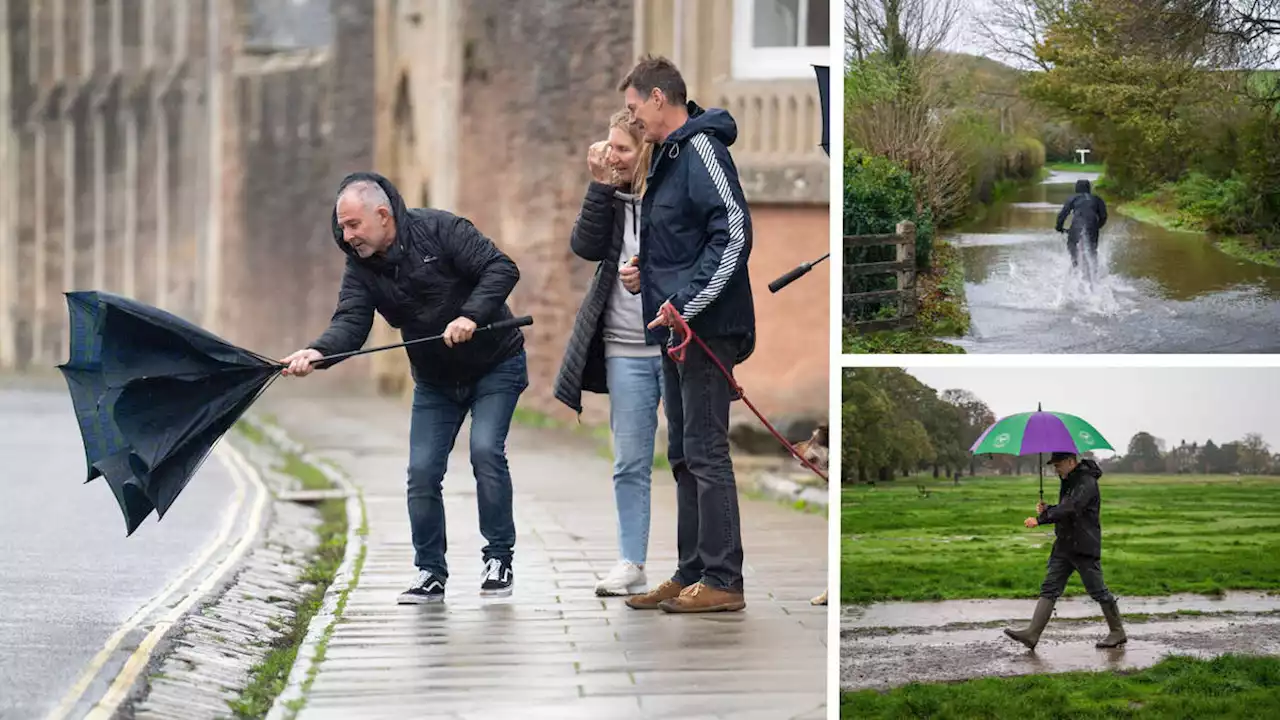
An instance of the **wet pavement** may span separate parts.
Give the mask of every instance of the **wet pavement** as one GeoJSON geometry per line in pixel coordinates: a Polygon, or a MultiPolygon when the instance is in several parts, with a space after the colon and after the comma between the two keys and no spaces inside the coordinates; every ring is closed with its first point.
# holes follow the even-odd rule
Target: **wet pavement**
{"type": "MultiPolygon", "coordinates": [[[[514,596],[497,601],[479,598],[482,540],[476,526],[475,484],[470,472],[465,428],[459,438],[444,481],[450,575],[446,604],[435,607],[395,605],[395,598],[415,576],[405,502],[409,406],[384,400],[313,399],[276,392],[260,404],[293,437],[342,467],[362,490],[368,515],[367,558],[299,718],[395,717],[648,718],[826,718],[826,607],[811,606],[809,599],[826,588],[826,519],[764,501],[742,500],[748,608],[740,613],[683,616],[630,610],[620,598],[596,599],[592,587],[617,559],[611,463],[599,456],[591,442],[549,431],[514,426],[507,445],[514,483],[517,534],[514,596]]],[[[668,472],[655,471],[648,580],[654,585],[675,568],[674,488],[668,472]]]]}
{"type": "Polygon", "coordinates": [[[974,600],[927,603],[888,603],[842,609],[840,678],[841,690],[886,689],[914,682],[944,682],[989,676],[1007,676],[1089,670],[1126,670],[1152,666],[1171,653],[1206,658],[1226,653],[1280,654],[1280,596],[1257,593],[1230,593],[1220,599],[1185,594],[1166,598],[1119,598],[1122,614],[1150,615],[1145,620],[1126,618],[1127,645],[1114,649],[1098,649],[1093,645],[1108,633],[1097,604],[1086,598],[1068,598],[1060,601],[1034,652],[1003,636],[1002,627],[1025,627],[1036,601],[974,600]]]}
{"type": "Polygon", "coordinates": [[[1055,217],[1079,178],[1097,180],[1093,174],[1056,172],[1044,182],[1024,188],[1009,202],[997,206],[980,222],[947,236],[961,251],[965,263],[967,300],[972,319],[971,334],[955,342],[970,352],[1013,353],[1069,352],[1076,353],[1260,353],[1280,352],[1280,269],[1238,260],[1220,251],[1203,235],[1170,231],[1124,217],[1111,203],[1099,245],[1099,276],[1092,285],[1073,273],[1064,236],[1054,230],[1055,217]],[[1063,331],[1070,333],[1064,346],[1063,331]]]}
{"type": "MultiPolygon", "coordinates": [[[[0,498],[0,649],[0,718],[40,718],[58,704],[111,634],[189,567],[216,534],[233,494],[231,476],[218,460],[209,460],[158,525],[153,515],[128,539],[122,515],[103,479],[87,484],[83,445],[65,386],[44,378],[30,382],[6,376],[0,384],[0,498]]],[[[106,664],[108,670],[123,664],[124,654],[117,651],[106,664]]],[[[137,638],[131,636],[120,646],[127,651],[137,638]]],[[[95,682],[86,698],[106,686],[95,682]]]]}

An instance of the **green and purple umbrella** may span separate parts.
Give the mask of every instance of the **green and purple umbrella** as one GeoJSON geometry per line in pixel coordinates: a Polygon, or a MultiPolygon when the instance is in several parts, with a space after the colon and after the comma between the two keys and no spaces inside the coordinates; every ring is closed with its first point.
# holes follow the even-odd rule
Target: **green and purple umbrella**
{"type": "MultiPolygon", "coordinates": [[[[1079,454],[1099,450],[1114,450],[1097,429],[1079,417],[1063,413],[1041,411],[1022,413],[1002,418],[986,430],[970,448],[973,454],[1005,454],[1019,456],[1059,452],[1079,454]]],[[[1043,498],[1043,463],[1041,463],[1041,498],[1043,498]]]]}

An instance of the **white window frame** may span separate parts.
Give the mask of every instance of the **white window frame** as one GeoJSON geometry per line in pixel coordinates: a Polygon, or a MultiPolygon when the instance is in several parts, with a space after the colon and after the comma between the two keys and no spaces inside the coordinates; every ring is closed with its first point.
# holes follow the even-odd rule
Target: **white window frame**
{"type": "MultiPolygon", "coordinates": [[[[752,79],[757,80],[809,78],[813,76],[813,65],[827,65],[831,64],[829,39],[826,45],[814,46],[757,48],[753,46],[754,12],[754,0],[733,0],[732,76],[737,79],[752,79]]],[[[806,9],[810,0],[803,0],[806,9]]],[[[799,28],[805,27],[805,23],[800,23],[799,28]]],[[[802,9],[802,18],[806,11],[802,9]]]]}

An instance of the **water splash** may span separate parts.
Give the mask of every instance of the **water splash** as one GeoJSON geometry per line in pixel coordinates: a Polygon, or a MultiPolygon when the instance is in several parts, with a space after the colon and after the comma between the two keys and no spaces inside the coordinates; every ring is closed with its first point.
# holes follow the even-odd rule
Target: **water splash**
{"type": "Polygon", "coordinates": [[[1099,246],[1096,268],[1092,267],[1087,252],[1081,267],[1073,267],[1065,243],[1036,242],[1034,247],[1024,247],[1022,252],[1005,256],[993,269],[984,286],[991,294],[984,302],[1007,309],[1023,311],[1042,310],[1097,317],[1118,317],[1136,312],[1138,288],[1127,279],[1111,272],[1112,246],[1104,243],[1099,246]]]}

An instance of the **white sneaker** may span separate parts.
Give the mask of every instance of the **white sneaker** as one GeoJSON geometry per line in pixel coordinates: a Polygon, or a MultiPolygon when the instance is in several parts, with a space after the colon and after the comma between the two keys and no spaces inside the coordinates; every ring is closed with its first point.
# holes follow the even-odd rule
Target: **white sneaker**
{"type": "Polygon", "coordinates": [[[620,561],[604,578],[597,583],[595,590],[596,596],[616,596],[633,595],[643,593],[647,588],[647,581],[643,568],[627,561],[620,561]]]}

